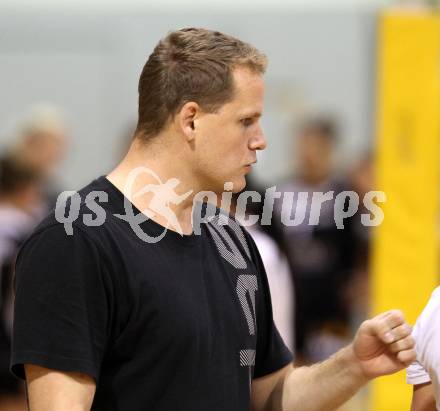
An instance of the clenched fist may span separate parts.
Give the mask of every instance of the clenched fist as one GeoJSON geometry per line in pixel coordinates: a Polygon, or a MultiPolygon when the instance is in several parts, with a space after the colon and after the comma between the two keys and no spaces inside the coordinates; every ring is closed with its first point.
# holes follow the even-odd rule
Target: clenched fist
{"type": "Polygon", "coordinates": [[[407,324],[401,311],[397,310],[391,310],[364,322],[359,329],[352,344],[353,355],[364,377],[369,380],[376,377],[384,375],[392,374],[405,368],[416,359],[415,342],[411,335],[412,327],[407,324]]]}

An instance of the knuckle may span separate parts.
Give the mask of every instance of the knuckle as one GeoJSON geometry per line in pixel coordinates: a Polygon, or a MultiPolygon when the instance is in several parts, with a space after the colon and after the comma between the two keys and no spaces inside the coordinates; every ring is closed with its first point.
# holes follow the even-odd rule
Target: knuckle
{"type": "Polygon", "coordinates": [[[406,325],[405,324],[397,328],[398,336],[403,339],[409,337],[411,335],[410,331],[406,325]]]}
{"type": "Polygon", "coordinates": [[[404,341],[399,341],[395,343],[394,343],[392,348],[395,353],[400,352],[404,350],[405,349],[405,345],[404,341]]]}
{"type": "Polygon", "coordinates": [[[389,348],[390,351],[395,354],[399,353],[401,350],[400,351],[398,343],[394,343],[390,345],[389,348]]]}
{"type": "Polygon", "coordinates": [[[373,320],[369,319],[368,319],[364,321],[363,321],[360,326],[359,329],[362,330],[368,329],[371,325],[373,320]]]}
{"type": "Polygon", "coordinates": [[[409,353],[408,355],[407,353],[400,351],[397,355],[398,360],[403,363],[408,363],[410,359],[409,353]]]}
{"type": "Polygon", "coordinates": [[[407,337],[399,340],[390,345],[390,350],[395,353],[401,352],[412,349],[414,346],[414,342],[413,337],[409,336],[407,337]]]}
{"type": "Polygon", "coordinates": [[[405,336],[405,337],[410,335],[410,330],[407,324],[404,324],[401,326],[402,330],[402,335],[405,336]]]}
{"type": "Polygon", "coordinates": [[[402,345],[403,349],[407,349],[406,350],[411,348],[412,344],[410,339],[408,338],[404,338],[406,339],[402,340],[402,345]]]}
{"type": "Polygon", "coordinates": [[[398,320],[403,322],[404,320],[404,316],[402,311],[398,309],[392,309],[390,313],[394,319],[398,320]]]}
{"type": "Polygon", "coordinates": [[[414,350],[405,350],[407,351],[402,351],[398,353],[398,359],[402,362],[408,364],[410,364],[416,360],[416,354],[414,350]]]}

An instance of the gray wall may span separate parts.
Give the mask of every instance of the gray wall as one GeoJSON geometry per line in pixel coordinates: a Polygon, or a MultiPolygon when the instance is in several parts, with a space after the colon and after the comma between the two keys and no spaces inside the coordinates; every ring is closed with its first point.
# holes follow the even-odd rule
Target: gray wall
{"type": "Polygon", "coordinates": [[[332,111],[343,121],[343,143],[340,150],[341,164],[345,164],[370,144],[373,130],[372,117],[374,81],[375,29],[376,15],[366,11],[339,11],[233,12],[221,14],[188,10],[187,14],[160,12],[125,13],[40,12],[36,9],[31,12],[0,10],[0,91],[2,98],[0,106],[0,147],[6,145],[14,136],[19,119],[34,102],[47,101],[59,104],[68,112],[71,129],[70,152],[59,178],[62,185],[70,189],[78,188],[92,178],[109,171],[118,159],[123,148],[122,135],[136,118],[137,84],[139,73],[148,55],[159,38],[169,30],[186,26],[202,26],[224,31],[251,42],[268,54],[270,63],[267,78],[267,100],[263,125],[269,141],[269,148],[261,155],[256,174],[267,182],[281,178],[288,173],[292,162],[290,151],[290,128],[295,119],[311,110],[332,111]]]}

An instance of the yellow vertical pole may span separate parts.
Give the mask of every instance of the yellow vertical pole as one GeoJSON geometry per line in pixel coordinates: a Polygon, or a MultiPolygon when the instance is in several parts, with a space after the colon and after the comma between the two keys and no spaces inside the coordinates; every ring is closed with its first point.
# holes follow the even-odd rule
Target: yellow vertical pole
{"type": "MultiPolygon", "coordinates": [[[[385,216],[384,222],[374,231],[372,263],[372,304],[373,314],[393,308],[401,308],[409,321],[413,324],[438,281],[438,212],[440,137],[440,18],[437,14],[428,11],[413,13],[401,11],[388,11],[381,16],[379,21],[378,68],[377,151],[376,170],[378,187],[386,193],[387,201],[382,206],[385,216]]],[[[409,410],[412,389],[405,382],[405,372],[393,376],[380,378],[372,384],[371,410],[376,411],[396,411],[409,410]]]]}

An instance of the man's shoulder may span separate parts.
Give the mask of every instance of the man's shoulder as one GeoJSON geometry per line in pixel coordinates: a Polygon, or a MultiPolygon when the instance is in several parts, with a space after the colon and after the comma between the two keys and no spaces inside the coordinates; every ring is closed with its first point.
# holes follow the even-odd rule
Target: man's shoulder
{"type": "Polygon", "coordinates": [[[431,295],[431,301],[435,301],[438,304],[440,304],[440,286],[436,288],[435,288],[431,295]]]}
{"type": "Polygon", "coordinates": [[[106,192],[105,186],[100,183],[100,179],[96,179],[79,190],[70,190],[61,192],[58,196],[56,205],[41,221],[35,228],[28,238],[27,242],[33,238],[37,237],[42,237],[53,236],[63,232],[68,236],[73,234],[74,229],[86,234],[84,235],[90,237],[93,230],[91,230],[92,225],[86,223],[94,219],[96,225],[96,218],[99,218],[100,209],[92,206],[91,203],[99,204],[104,214],[105,212],[104,207],[108,200],[105,194],[99,195],[106,192]]]}
{"type": "Polygon", "coordinates": [[[424,309],[422,314],[421,317],[423,318],[435,316],[436,319],[439,314],[440,314],[440,287],[437,287],[432,293],[428,302],[424,309]]]}

